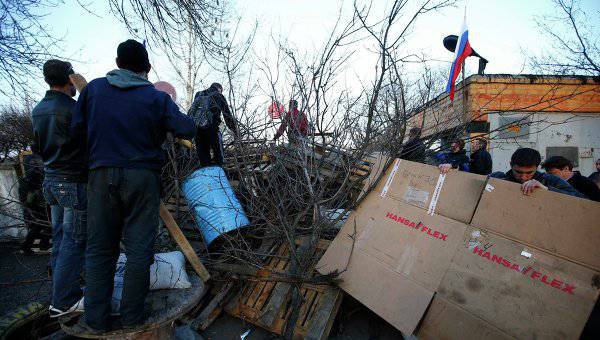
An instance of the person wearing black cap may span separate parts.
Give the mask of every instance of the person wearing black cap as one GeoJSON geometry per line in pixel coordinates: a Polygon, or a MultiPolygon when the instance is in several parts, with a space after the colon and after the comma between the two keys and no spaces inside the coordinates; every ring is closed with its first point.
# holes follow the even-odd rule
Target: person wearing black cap
{"type": "Polygon", "coordinates": [[[221,113],[228,128],[235,134],[237,134],[237,127],[226,100],[222,93],[223,89],[222,85],[218,83],[213,83],[209,88],[196,93],[192,104],[188,113],[193,118],[197,128],[197,134],[195,140],[197,153],[201,167],[205,167],[211,165],[222,166],[224,161],[223,157],[224,155],[222,139],[222,135],[220,131],[221,113]],[[211,158],[211,150],[213,155],[211,158]]]}
{"type": "Polygon", "coordinates": [[[122,327],[127,328],[135,327],[145,321],[144,303],[149,287],[149,268],[153,261],[153,247],[159,222],[160,184],[160,172],[164,163],[164,154],[161,148],[168,132],[179,138],[191,139],[195,136],[195,128],[193,120],[180,112],[178,107],[167,93],[157,90],[147,78],[151,67],[145,47],[135,40],[128,40],[118,45],[116,63],[119,68],[110,72],[104,77],[93,80],[83,90],[78,100],[72,129],[79,132],[81,140],[86,142],[89,160],[88,199],[88,232],[85,270],[86,274],[85,311],[82,326],[96,332],[104,332],[110,329],[111,300],[116,262],[119,256],[119,245],[122,240],[127,258],[120,311],[122,327]]]}
{"type": "Polygon", "coordinates": [[[51,263],[53,284],[50,311],[51,317],[58,317],[81,309],[82,290],[80,284],[80,276],[83,266],[86,235],[86,190],[87,170],[84,147],[76,141],[71,133],[70,126],[74,113],[76,102],[72,97],[77,93],[69,77],[74,73],[70,63],[54,59],[46,62],[43,67],[44,78],[50,87],[45,96],[32,111],[33,140],[32,151],[41,156],[44,164],[43,194],[51,209],[52,233],[52,252],[51,263]]]}

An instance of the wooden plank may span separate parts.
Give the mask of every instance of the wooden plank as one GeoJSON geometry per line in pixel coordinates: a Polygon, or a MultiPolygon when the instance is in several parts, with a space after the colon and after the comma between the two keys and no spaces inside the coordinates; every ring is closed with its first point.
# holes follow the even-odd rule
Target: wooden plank
{"type": "Polygon", "coordinates": [[[194,329],[201,330],[205,330],[220,314],[222,310],[222,303],[225,298],[232,288],[234,283],[228,281],[220,290],[211,300],[201,313],[195,319],[190,322],[190,326],[194,329]]]}
{"type": "Polygon", "coordinates": [[[316,340],[327,339],[342,300],[343,294],[339,288],[335,287],[331,287],[322,294],[317,307],[315,307],[315,312],[310,319],[311,320],[306,333],[305,339],[312,339],[316,340]]]}
{"type": "Polygon", "coordinates": [[[160,215],[164,222],[169,232],[184,254],[196,272],[205,283],[210,279],[210,275],[206,268],[203,265],[188,241],[175,221],[172,215],[161,201],[160,208],[160,215]]]}
{"type": "MultiPolygon", "coordinates": [[[[241,295],[236,304],[229,307],[227,311],[234,316],[264,328],[279,335],[283,333],[291,312],[290,300],[291,284],[283,282],[259,282],[260,289],[256,287],[256,282],[247,282],[241,295]],[[254,298],[248,294],[257,294],[254,298]]],[[[299,315],[294,332],[294,338],[306,338],[309,333],[316,339],[326,338],[330,331],[342,298],[342,293],[338,288],[325,285],[301,284],[300,293],[302,300],[300,307],[299,315]]],[[[272,254],[277,254],[268,261],[265,270],[271,272],[285,272],[289,266],[289,252],[286,244],[280,244],[272,254]]],[[[319,240],[314,257],[319,257],[327,248],[331,241],[319,240]]],[[[300,245],[309,240],[304,238],[297,240],[296,244],[300,245]]],[[[312,276],[317,272],[313,272],[310,276],[312,276]]]]}

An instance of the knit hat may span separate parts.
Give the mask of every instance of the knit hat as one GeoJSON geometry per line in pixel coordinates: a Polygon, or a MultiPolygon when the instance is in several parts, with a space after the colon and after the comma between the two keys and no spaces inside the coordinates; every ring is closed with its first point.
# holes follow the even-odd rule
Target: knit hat
{"type": "Polygon", "coordinates": [[[70,82],[69,75],[74,73],[72,66],[69,62],[67,62],[55,59],[51,59],[46,62],[43,66],[43,73],[45,81],[51,86],[62,86],[67,84],[70,82]]]}
{"type": "Polygon", "coordinates": [[[117,63],[120,68],[129,70],[137,73],[142,72],[148,72],[150,68],[150,62],[149,64],[148,54],[144,45],[132,39],[129,39],[119,45],[117,49],[117,63]]]}

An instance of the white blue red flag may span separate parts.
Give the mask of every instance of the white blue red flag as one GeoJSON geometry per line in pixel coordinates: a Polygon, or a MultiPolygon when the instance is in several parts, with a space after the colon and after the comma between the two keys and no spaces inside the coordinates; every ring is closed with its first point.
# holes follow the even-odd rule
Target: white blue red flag
{"type": "Polygon", "coordinates": [[[460,34],[459,34],[457,43],[455,51],[455,57],[451,67],[450,73],[447,85],[446,90],[449,94],[450,100],[453,101],[454,97],[455,87],[455,83],[458,76],[463,66],[465,59],[472,54],[472,49],[469,42],[468,37],[468,31],[466,23],[466,17],[465,15],[463,22],[460,34]]]}

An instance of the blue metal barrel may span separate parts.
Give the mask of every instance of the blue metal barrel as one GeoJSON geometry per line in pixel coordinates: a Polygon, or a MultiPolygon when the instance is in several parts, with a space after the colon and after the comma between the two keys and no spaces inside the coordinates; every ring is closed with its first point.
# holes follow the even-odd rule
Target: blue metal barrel
{"type": "Polygon", "coordinates": [[[233,191],[227,178],[222,168],[214,166],[199,169],[192,174],[189,178],[184,181],[182,188],[188,204],[194,211],[196,221],[204,237],[207,246],[216,238],[222,234],[239,228],[248,225],[249,221],[233,191]]]}

